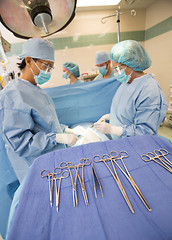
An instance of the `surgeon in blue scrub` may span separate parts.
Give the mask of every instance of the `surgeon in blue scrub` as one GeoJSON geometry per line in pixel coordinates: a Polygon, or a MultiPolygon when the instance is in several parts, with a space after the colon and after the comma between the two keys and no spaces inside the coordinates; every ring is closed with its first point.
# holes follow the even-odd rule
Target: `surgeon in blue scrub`
{"type": "Polygon", "coordinates": [[[112,64],[117,74],[116,79],[122,83],[114,96],[112,101],[110,113],[103,116],[94,125],[95,128],[102,133],[107,134],[111,134],[112,139],[149,134],[155,135],[161,123],[164,121],[168,106],[166,99],[157,81],[152,75],[145,72],[152,64],[151,60],[147,52],[139,42],[132,40],[127,40],[118,43],[113,46],[110,53],[110,59],[112,60],[112,64]],[[105,122],[109,119],[109,123],[105,122]]]}
{"type": "Polygon", "coordinates": [[[51,99],[44,90],[43,90],[37,85],[42,85],[50,79],[54,63],[54,49],[52,43],[46,40],[39,38],[31,38],[23,44],[22,54],[20,56],[20,62],[18,65],[21,73],[19,78],[9,82],[9,83],[0,93],[0,133],[4,141],[9,159],[15,171],[18,178],[21,182],[25,175],[30,165],[31,165],[35,158],[50,151],[66,147],[66,145],[71,146],[77,141],[77,137],[73,134],[63,133],[57,117],[54,105],[51,99]]]}
{"type": "Polygon", "coordinates": [[[79,67],[76,63],[70,62],[65,62],[63,65],[63,70],[62,68],[63,73],[63,77],[66,79],[69,79],[70,80],[69,84],[76,84],[84,82],[79,78],[80,76],[80,72],[79,67]]]}
{"type": "Polygon", "coordinates": [[[114,77],[115,73],[115,72],[111,65],[111,61],[109,57],[109,55],[107,51],[100,51],[96,52],[95,56],[96,68],[97,66],[99,70],[99,74],[93,79],[96,80],[100,80],[114,77]]]}

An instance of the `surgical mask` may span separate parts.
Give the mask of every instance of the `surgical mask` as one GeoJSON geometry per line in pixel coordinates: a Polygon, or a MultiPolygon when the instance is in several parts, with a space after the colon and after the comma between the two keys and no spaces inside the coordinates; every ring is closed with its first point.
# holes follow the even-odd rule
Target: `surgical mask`
{"type": "Polygon", "coordinates": [[[107,66],[102,66],[104,67],[99,67],[99,71],[102,75],[106,75],[106,74],[108,70],[106,67],[107,66]]]}
{"type": "Polygon", "coordinates": [[[120,73],[116,74],[115,77],[119,82],[123,83],[127,83],[130,79],[131,75],[133,71],[128,75],[125,73],[125,69],[127,68],[120,70],[120,73]]]}
{"type": "Polygon", "coordinates": [[[51,73],[46,71],[41,70],[35,62],[34,62],[37,67],[40,71],[41,72],[37,75],[36,76],[31,68],[30,68],[33,74],[35,80],[35,84],[36,83],[41,85],[49,81],[50,77],[51,77],[51,73]]]}
{"type": "Polygon", "coordinates": [[[64,72],[62,76],[66,79],[68,79],[68,76],[66,72],[64,72]]]}

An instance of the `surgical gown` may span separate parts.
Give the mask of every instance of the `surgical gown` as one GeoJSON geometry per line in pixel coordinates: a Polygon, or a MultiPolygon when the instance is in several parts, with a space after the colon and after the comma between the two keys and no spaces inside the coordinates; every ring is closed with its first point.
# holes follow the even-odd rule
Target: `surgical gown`
{"type": "Polygon", "coordinates": [[[29,82],[21,79],[15,79],[8,84],[0,93],[0,133],[5,143],[6,148],[9,159],[14,169],[19,180],[21,181],[25,175],[29,167],[32,163],[34,159],[43,154],[60,148],[64,148],[65,145],[56,143],[56,133],[63,133],[59,123],[55,110],[54,105],[50,97],[39,86],[33,85],[29,82]]]}
{"type": "MultiPolygon", "coordinates": [[[[110,124],[112,125],[119,126],[123,127],[123,132],[121,137],[128,137],[137,135],[152,134],[157,134],[157,130],[162,122],[164,121],[166,114],[168,106],[166,99],[158,83],[150,73],[135,79],[131,84],[125,83],[121,84],[113,98],[111,107],[110,116],[110,124]]],[[[113,139],[118,138],[114,135],[111,135],[113,139]]]]}
{"type": "MultiPolygon", "coordinates": [[[[96,80],[100,80],[104,79],[103,75],[100,73],[93,79],[96,80]]],[[[113,69],[109,77],[110,78],[114,77],[114,69],[113,69]]]]}

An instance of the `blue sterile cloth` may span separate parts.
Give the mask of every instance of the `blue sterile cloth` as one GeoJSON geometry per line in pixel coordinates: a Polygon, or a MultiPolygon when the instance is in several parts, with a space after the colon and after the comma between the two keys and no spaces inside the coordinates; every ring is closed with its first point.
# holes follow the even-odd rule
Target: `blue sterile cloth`
{"type": "MultiPolygon", "coordinates": [[[[16,239],[19,240],[29,240],[33,239],[42,240],[54,240],[58,239],[67,240],[85,240],[89,239],[110,240],[131,240],[135,239],[140,240],[168,240],[172,239],[172,230],[171,226],[172,218],[172,174],[157,164],[153,162],[146,163],[141,159],[141,155],[162,148],[166,149],[169,153],[166,157],[172,162],[172,144],[156,136],[146,135],[102,142],[92,143],[72,148],[58,150],[44,155],[36,159],[31,167],[24,184],[20,193],[20,197],[15,215],[13,217],[13,223],[9,232],[8,240],[16,239]],[[152,209],[151,213],[147,210],[130,184],[123,174],[117,169],[118,174],[136,214],[132,214],[123,197],[116,183],[107,169],[104,163],[93,163],[103,189],[104,197],[102,198],[99,189],[97,200],[94,194],[91,166],[84,167],[86,189],[89,201],[89,206],[85,205],[80,185],[77,180],[78,206],[74,208],[72,198],[72,187],[70,178],[63,180],[61,186],[59,212],[56,212],[55,201],[55,187],[53,198],[53,208],[50,207],[49,194],[49,185],[46,178],[41,178],[40,173],[44,168],[51,172],[63,161],[70,161],[76,165],[82,157],[93,159],[93,155],[101,155],[110,153],[113,150],[119,152],[123,150],[128,152],[129,156],[124,161],[131,175],[143,194],[152,209]]],[[[72,170],[73,178],[76,171],[72,170]]],[[[79,172],[81,177],[81,168],[79,172]]]]}
{"type": "Polygon", "coordinates": [[[54,102],[58,118],[61,124],[65,124],[69,126],[73,124],[77,124],[83,122],[96,122],[99,118],[105,114],[110,113],[110,109],[113,97],[121,83],[114,78],[109,78],[111,79],[106,79],[99,81],[80,83],[76,85],[75,84],[46,89],[45,90],[50,96],[54,102]]]}
{"type": "Polygon", "coordinates": [[[10,211],[10,207],[13,197],[14,193],[19,186],[20,185],[18,180],[13,169],[9,160],[6,152],[5,145],[0,135],[0,233],[3,238],[5,238],[6,231],[8,219],[8,216],[10,211]]]}

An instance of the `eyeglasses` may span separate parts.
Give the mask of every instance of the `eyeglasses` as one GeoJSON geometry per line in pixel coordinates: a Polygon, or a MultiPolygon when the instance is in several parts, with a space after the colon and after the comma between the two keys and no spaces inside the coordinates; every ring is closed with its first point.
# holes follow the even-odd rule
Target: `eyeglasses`
{"type": "Polygon", "coordinates": [[[54,68],[51,64],[48,64],[38,59],[36,61],[40,62],[42,65],[41,64],[41,69],[47,72],[51,72],[54,68]]]}
{"type": "Polygon", "coordinates": [[[120,75],[121,73],[122,68],[121,67],[125,65],[123,64],[120,65],[112,68],[116,71],[114,72],[118,72],[120,75]]]}

